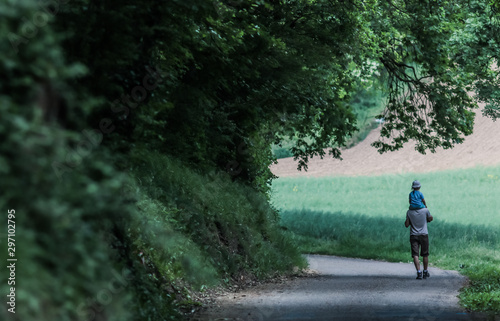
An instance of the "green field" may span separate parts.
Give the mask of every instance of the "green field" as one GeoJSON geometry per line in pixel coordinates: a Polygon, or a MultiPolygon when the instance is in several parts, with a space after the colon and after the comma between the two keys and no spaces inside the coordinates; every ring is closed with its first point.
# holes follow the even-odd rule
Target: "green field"
{"type": "Polygon", "coordinates": [[[461,303],[468,309],[500,312],[500,253],[497,248],[500,243],[500,167],[479,167],[474,169],[445,171],[420,174],[406,174],[375,176],[305,178],[279,178],[273,182],[273,205],[280,209],[282,224],[300,244],[302,252],[377,259],[399,262],[412,262],[409,247],[409,230],[404,227],[405,214],[408,207],[408,195],[412,181],[417,178],[422,184],[421,191],[424,195],[429,209],[435,220],[429,224],[429,234],[431,245],[431,266],[460,271],[471,279],[471,286],[461,292],[461,303]]]}

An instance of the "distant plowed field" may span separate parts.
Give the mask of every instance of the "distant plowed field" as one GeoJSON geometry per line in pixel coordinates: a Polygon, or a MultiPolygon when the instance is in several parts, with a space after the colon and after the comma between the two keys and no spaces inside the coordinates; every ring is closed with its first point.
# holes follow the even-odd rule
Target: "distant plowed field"
{"type": "Polygon", "coordinates": [[[486,166],[500,165],[500,121],[494,122],[491,118],[483,117],[478,109],[475,124],[474,133],[466,138],[464,143],[456,146],[452,149],[447,150],[439,149],[434,153],[421,154],[414,150],[414,144],[409,144],[399,151],[380,154],[370,144],[377,140],[380,134],[380,128],[373,130],[364,141],[353,147],[342,152],[343,161],[335,160],[328,156],[323,159],[314,158],[309,161],[309,168],[307,172],[297,170],[297,162],[290,158],[280,159],[277,165],[271,167],[272,172],[279,177],[294,176],[338,176],[371,175],[414,172],[427,172],[440,170],[475,167],[479,165],[486,166]]]}

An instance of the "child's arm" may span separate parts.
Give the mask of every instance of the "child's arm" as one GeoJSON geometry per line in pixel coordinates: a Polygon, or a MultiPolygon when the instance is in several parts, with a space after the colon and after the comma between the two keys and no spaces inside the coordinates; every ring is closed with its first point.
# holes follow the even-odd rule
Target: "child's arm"
{"type": "Polygon", "coordinates": [[[422,201],[422,205],[423,203],[426,208],[427,208],[427,207],[424,196],[422,193],[419,193],[419,199],[420,197],[422,201]]]}

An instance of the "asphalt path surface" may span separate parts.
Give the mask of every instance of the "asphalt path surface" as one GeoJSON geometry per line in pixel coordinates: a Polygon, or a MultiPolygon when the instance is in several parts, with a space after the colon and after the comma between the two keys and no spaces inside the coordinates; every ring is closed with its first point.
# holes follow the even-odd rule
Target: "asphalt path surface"
{"type": "Polygon", "coordinates": [[[371,320],[394,320],[421,321],[442,320],[446,321],[477,320],[492,320],[483,315],[466,313],[458,304],[459,289],[465,285],[466,279],[457,272],[429,268],[430,278],[417,281],[415,268],[412,263],[393,263],[369,260],[316,255],[307,256],[311,269],[317,272],[317,276],[300,278],[281,284],[265,284],[218,298],[216,306],[200,313],[192,320],[371,320]]]}

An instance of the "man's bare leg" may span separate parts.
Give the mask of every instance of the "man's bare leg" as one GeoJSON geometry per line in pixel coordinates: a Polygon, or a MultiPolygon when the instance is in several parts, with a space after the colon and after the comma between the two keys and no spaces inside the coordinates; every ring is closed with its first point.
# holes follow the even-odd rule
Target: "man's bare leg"
{"type": "MultiPolygon", "coordinates": [[[[420,272],[420,268],[419,257],[417,256],[413,256],[414,264],[418,272],[419,270],[420,272]]],[[[424,259],[425,261],[425,258],[424,259]]]]}
{"type": "Polygon", "coordinates": [[[428,268],[428,257],[423,257],[423,260],[424,270],[427,270],[428,268]]]}

